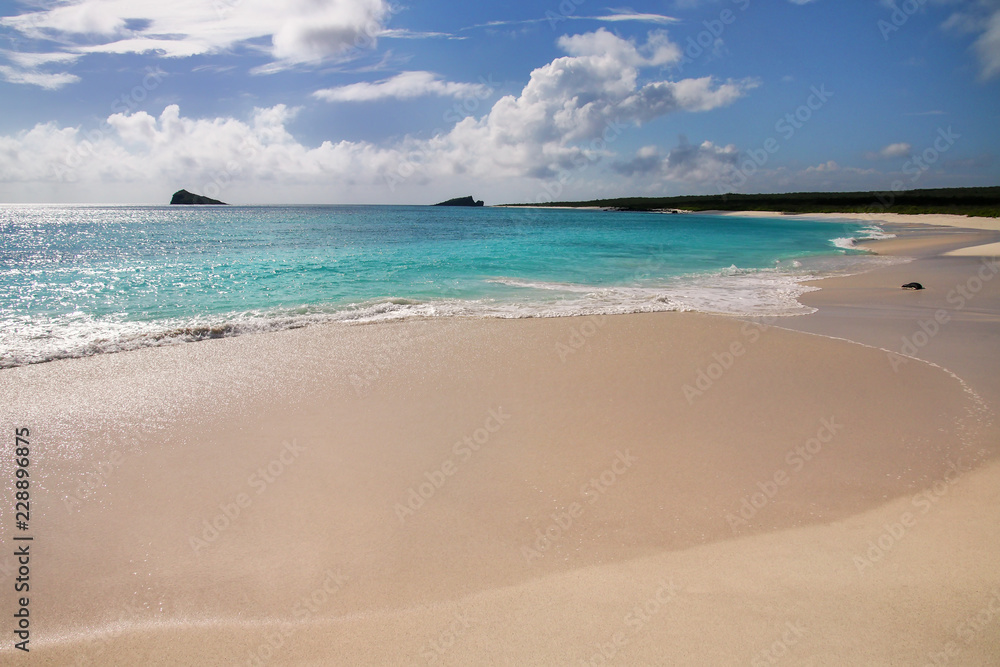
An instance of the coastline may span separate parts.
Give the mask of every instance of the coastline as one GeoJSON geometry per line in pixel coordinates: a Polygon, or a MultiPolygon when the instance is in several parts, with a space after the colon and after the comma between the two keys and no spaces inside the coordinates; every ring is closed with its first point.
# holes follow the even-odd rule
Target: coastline
{"type": "Polygon", "coordinates": [[[798,298],[819,312],[767,322],[689,313],[509,320],[451,318],[352,326],[327,325],[0,370],[0,387],[9,398],[4,427],[30,422],[40,445],[40,529],[51,553],[35,607],[47,620],[33,640],[31,661],[172,664],[323,663],[335,655],[346,664],[577,663],[597,660],[707,664],[751,662],[781,643],[798,664],[925,662],[954,643],[950,664],[982,664],[1000,652],[995,626],[977,626],[970,640],[955,629],[992,602],[1000,537],[1000,465],[996,462],[1000,281],[982,278],[983,257],[941,256],[959,246],[981,246],[993,228],[957,232],[905,227],[897,238],[865,244],[877,252],[916,255],[916,261],[814,283],[821,289],[798,298]],[[922,293],[899,290],[910,279],[928,286],[922,293]],[[964,285],[971,295],[962,302],[950,297],[964,285]]]}
{"type": "MultiPolygon", "coordinates": [[[[945,249],[942,253],[948,256],[989,257],[1000,255],[1000,218],[995,218],[941,214],[918,214],[914,215],[890,213],[829,213],[793,214],[778,212],[739,211],[735,212],[720,211],[713,214],[734,217],[754,217],[765,215],[823,220],[863,221],[888,226],[889,230],[920,230],[920,236],[937,237],[947,232],[943,229],[933,230],[925,230],[927,226],[939,228],[957,229],[966,232],[976,231],[985,233],[980,239],[993,239],[985,243],[970,242],[968,238],[957,240],[958,247],[954,249],[945,249]]],[[[875,251],[879,249],[887,254],[922,254],[920,245],[907,247],[907,252],[900,252],[898,247],[879,245],[860,245],[875,251]]],[[[933,237],[929,247],[936,248],[939,240],[933,237]]]]}
{"type": "Polygon", "coordinates": [[[878,213],[788,213],[777,211],[718,211],[713,214],[738,217],[781,216],[829,220],[860,220],[870,222],[881,222],[890,223],[927,225],[996,231],[1000,231],[1000,218],[981,217],[947,214],[901,214],[888,212],[878,213]]]}

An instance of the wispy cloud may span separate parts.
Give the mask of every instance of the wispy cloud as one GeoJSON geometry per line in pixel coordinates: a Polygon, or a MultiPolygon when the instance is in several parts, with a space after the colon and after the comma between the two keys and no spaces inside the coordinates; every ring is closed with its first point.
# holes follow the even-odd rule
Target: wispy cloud
{"type": "Polygon", "coordinates": [[[56,52],[22,52],[6,50],[0,50],[0,55],[6,58],[11,64],[7,65],[0,65],[0,78],[10,83],[38,86],[50,90],[55,90],[80,80],[78,76],[65,72],[45,72],[46,67],[54,64],[62,67],[77,60],[80,56],[76,54],[56,52]]]}
{"type": "Polygon", "coordinates": [[[635,21],[658,24],[670,24],[679,22],[679,19],[672,17],[663,15],[647,13],[621,12],[602,16],[580,17],[584,19],[607,22],[635,21]]]}
{"type": "Polygon", "coordinates": [[[996,0],[970,0],[948,18],[943,25],[944,29],[962,33],[978,34],[978,36],[972,47],[980,62],[980,76],[984,81],[1000,75],[1000,3],[996,0]]]}
{"type": "Polygon", "coordinates": [[[982,78],[987,79],[1000,75],[1000,8],[991,16],[982,35],[977,40],[974,47],[980,59],[982,67],[982,78]]]}
{"type": "Polygon", "coordinates": [[[405,29],[385,29],[380,32],[378,36],[382,38],[411,39],[432,39],[436,38],[454,40],[465,40],[465,37],[443,32],[423,31],[413,31],[405,29]]]}
{"type": "MultiPolygon", "coordinates": [[[[309,2],[280,3],[269,0],[193,0],[170,2],[159,0],[63,0],[58,3],[44,3],[44,9],[0,18],[0,25],[28,40],[51,45],[56,54],[21,53],[16,57],[25,62],[67,63],[85,54],[154,54],[161,57],[178,58],[225,52],[239,46],[263,49],[274,61],[285,65],[316,64],[333,58],[344,57],[355,49],[373,46],[378,37],[386,33],[385,24],[392,12],[388,0],[313,0],[309,2]]],[[[79,79],[68,74],[41,74],[36,72],[29,76],[8,71],[4,76],[22,78],[24,83],[70,81],[79,79]]],[[[431,35],[400,31],[391,36],[416,38],[431,35]]]]}
{"type": "Polygon", "coordinates": [[[0,64],[0,77],[11,83],[33,85],[50,90],[54,90],[69,84],[78,82],[80,78],[75,75],[67,73],[50,73],[40,72],[36,70],[16,68],[0,64]]]}
{"type": "Polygon", "coordinates": [[[554,17],[547,17],[517,20],[497,20],[471,26],[461,29],[467,30],[539,23],[550,23],[565,20],[578,20],[604,22],[624,22],[631,21],[649,23],[662,25],[678,23],[680,19],[665,15],[649,13],[639,13],[628,10],[613,10],[613,13],[601,16],[578,16],[570,14],[559,14],[554,17]]]}
{"type": "Polygon", "coordinates": [[[431,95],[450,97],[465,97],[469,96],[484,97],[489,94],[489,88],[482,84],[460,83],[442,80],[438,75],[425,71],[407,71],[387,79],[371,83],[363,82],[337,87],[318,90],[312,93],[313,97],[330,102],[367,102],[388,99],[409,99],[431,95]]]}
{"type": "Polygon", "coordinates": [[[15,63],[20,67],[33,69],[51,63],[67,63],[76,61],[80,56],[76,54],[61,52],[44,53],[38,52],[25,52],[7,51],[5,50],[0,52],[10,60],[15,63]]]}

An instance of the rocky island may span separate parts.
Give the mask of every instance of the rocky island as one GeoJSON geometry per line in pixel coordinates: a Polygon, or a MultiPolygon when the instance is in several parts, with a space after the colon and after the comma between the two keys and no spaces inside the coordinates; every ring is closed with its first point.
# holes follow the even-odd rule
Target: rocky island
{"type": "Polygon", "coordinates": [[[172,205],[229,205],[224,202],[200,195],[189,192],[185,189],[181,189],[173,194],[170,203],[172,205]]]}
{"type": "Polygon", "coordinates": [[[451,206],[474,207],[480,207],[484,206],[484,201],[480,200],[476,200],[471,196],[467,196],[448,200],[434,205],[437,206],[451,206]]]}

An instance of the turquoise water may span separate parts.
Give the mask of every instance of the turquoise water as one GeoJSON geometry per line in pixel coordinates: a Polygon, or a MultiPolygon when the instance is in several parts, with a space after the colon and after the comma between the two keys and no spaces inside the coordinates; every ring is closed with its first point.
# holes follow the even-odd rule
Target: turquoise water
{"type": "Polygon", "coordinates": [[[816,259],[830,261],[854,254],[849,240],[880,234],[861,224],[780,219],[536,209],[352,206],[248,207],[60,206],[9,206],[0,210],[0,367],[60,358],[329,321],[453,315],[515,317],[673,310],[695,310],[736,314],[790,314],[803,310],[794,298],[806,290],[798,283],[815,275],[816,259]]]}

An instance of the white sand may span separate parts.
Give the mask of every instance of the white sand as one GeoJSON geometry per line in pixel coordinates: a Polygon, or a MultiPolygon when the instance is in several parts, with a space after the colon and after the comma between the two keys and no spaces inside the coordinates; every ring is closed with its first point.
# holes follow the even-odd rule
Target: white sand
{"type": "Polygon", "coordinates": [[[1000,243],[987,244],[958,249],[945,253],[946,256],[986,257],[996,257],[1000,256],[1000,243]]]}

